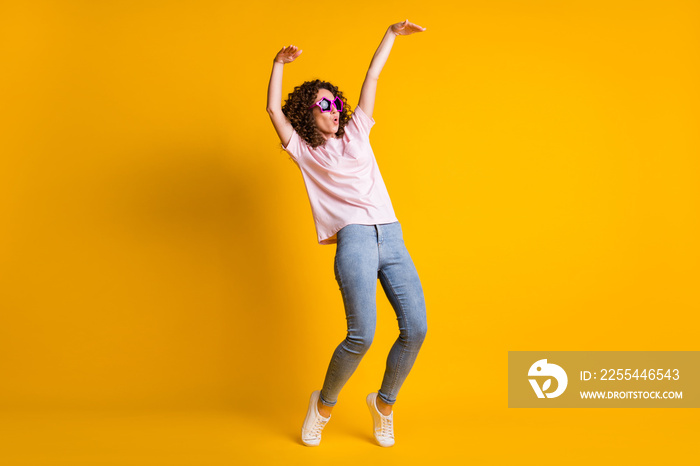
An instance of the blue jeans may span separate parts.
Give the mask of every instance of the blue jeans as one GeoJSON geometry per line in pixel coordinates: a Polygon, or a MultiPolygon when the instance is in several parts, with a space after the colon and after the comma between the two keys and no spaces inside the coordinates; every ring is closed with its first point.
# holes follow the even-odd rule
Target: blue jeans
{"type": "Polygon", "coordinates": [[[335,406],[340,391],[359,365],[360,361],[371,345],[376,327],[376,291],[378,278],[397,315],[400,333],[389,353],[384,376],[378,395],[386,404],[394,404],[399,390],[411,370],[427,331],[425,302],[421,283],[412,260],[404,244],[400,222],[372,225],[349,224],[337,233],[337,247],[335,257],[335,275],[341,291],[345,309],[348,329],[346,338],[336,349],[331,359],[320,396],[321,403],[328,406],[335,406]]]}

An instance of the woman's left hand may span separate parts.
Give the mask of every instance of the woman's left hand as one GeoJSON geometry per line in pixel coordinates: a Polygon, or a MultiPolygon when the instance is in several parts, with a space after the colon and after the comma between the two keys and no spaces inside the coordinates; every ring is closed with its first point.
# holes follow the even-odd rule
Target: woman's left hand
{"type": "Polygon", "coordinates": [[[394,34],[399,35],[409,35],[414,33],[421,32],[425,31],[427,29],[406,20],[405,21],[391,25],[391,29],[394,34]]]}

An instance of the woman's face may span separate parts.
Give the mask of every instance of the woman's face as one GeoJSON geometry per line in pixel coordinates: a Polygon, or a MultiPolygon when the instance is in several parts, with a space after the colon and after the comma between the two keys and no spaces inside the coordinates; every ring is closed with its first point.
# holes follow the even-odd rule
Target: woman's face
{"type": "MultiPolygon", "coordinates": [[[[334,105],[331,105],[331,112],[322,112],[320,107],[316,106],[312,109],[316,126],[322,134],[325,139],[334,138],[339,128],[339,119],[340,115],[334,105]]],[[[331,91],[321,88],[318,92],[314,102],[317,102],[324,97],[332,101],[335,98],[331,91]]]]}

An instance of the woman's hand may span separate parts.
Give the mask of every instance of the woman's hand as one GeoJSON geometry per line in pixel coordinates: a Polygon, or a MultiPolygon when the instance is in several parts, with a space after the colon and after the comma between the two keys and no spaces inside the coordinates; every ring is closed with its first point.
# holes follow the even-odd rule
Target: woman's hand
{"type": "Polygon", "coordinates": [[[426,30],[426,28],[424,28],[408,21],[409,20],[405,20],[405,21],[391,25],[391,29],[394,34],[398,36],[399,35],[408,35],[419,32],[422,32],[426,30]]]}
{"type": "Polygon", "coordinates": [[[291,46],[284,47],[278,52],[274,60],[275,62],[285,64],[293,62],[297,58],[299,57],[302,52],[299,48],[293,45],[289,45],[291,46]]]}

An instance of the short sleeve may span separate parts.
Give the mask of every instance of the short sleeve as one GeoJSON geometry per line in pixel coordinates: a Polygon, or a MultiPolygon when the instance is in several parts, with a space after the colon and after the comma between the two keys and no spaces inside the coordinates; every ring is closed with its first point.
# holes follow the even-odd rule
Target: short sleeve
{"type": "Polygon", "coordinates": [[[295,162],[298,162],[298,159],[301,154],[301,140],[299,136],[295,130],[293,130],[292,134],[288,143],[286,147],[282,144],[281,145],[282,149],[288,153],[295,162]]]}
{"type": "Polygon", "coordinates": [[[366,115],[364,111],[358,106],[357,106],[351,118],[351,122],[356,126],[361,135],[368,136],[371,128],[373,127],[375,123],[374,119],[366,115]]]}

